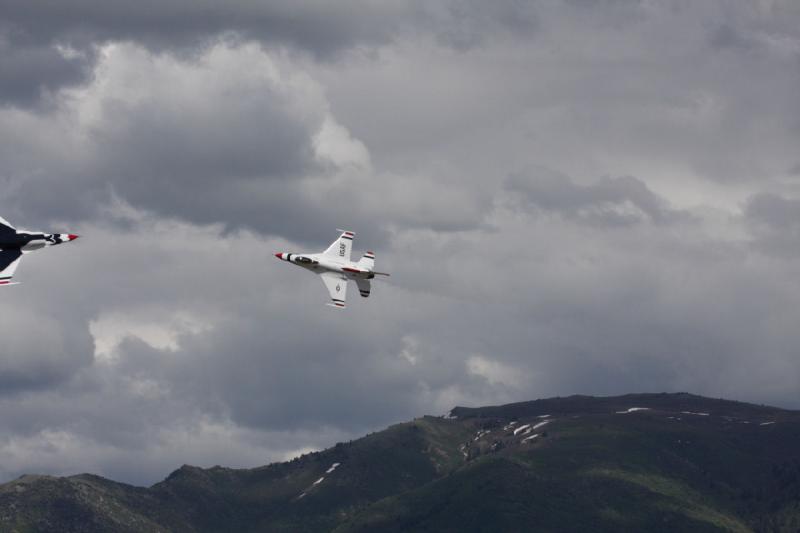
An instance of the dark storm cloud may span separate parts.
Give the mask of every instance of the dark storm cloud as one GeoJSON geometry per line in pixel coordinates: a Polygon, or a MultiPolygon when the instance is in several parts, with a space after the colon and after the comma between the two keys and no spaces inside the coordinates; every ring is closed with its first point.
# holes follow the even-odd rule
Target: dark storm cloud
{"type": "Polygon", "coordinates": [[[790,199],[774,194],[762,193],[750,197],[745,206],[745,215],[750,220],[765,226],[776,231],[793,233],[800,229],[800,200],[790,199]]]}
{"type": "Polygon", "coordinates": [[[14,43],[0,31],[0,105],[7,104],[18,106],[30,106],[46,95],[65,86],[73,86],[86,81],[90,75],[93,62],[90,55],[71,55],[54,47],[35,43],[14,43]]]}
{"type": "Polygon", "coordinates": [[[372,45],[390,41],[399,12],[391,7],[380,7],[373,3],[355,0],[346,5],[321,2],[226,2],[178,0],[134,2],[80,0],[68,3],[49,1],[38,3],[6,1],[0,2],[3,19],[0,23],[0,34],[5,42],[0,73],[0,96],[5,103],[29,105],[38,101],[43,88],[53,90],[87,81],[91,73],[87,59],[65,58],[56,46],[69,47],[86,58],[92,58],[94,48],[106,42],[133,41],[157,51],[173,50],[191,56],[227,32],[244,40],[254,39],[266,44],[285,45],[309,52],[321,58],[335,56],[341,51],[357,44],[372,45]]]}
{"type": "Polygon", "coordinates": [[[191,56],[223,36],[305,51],[322,60],[332,59],[349,49],[374,47],[393,42],[402,35],[422,30],[438,35],[441,42],[460,48],[475,46],[497,31],[525,34],[531,30],[534,18],[532,5],[513,1],[487,3],[446,1],[438,5],[417,1],[395,4],[356,0],[333,3],[311,0],[290,2],[245,0],[234,2],[216,2],[212,0],[180,0],[129,2],[93,0],[80,0],[68,3],[49,1],[32,3],[3,0],[0,4],[4,16],[0,24],[0,33],[6,34],[12,45],[0,72],[0,98],[11,104],[32,104],[40,97],[42,88],[53,89],[88,81],[90,73],[86,61],[63,57],[55,46],[67,46],[86,57],[92,57],[95,46],[108,42],[131,41],[139,43],[154,51],[169,51],[191,56]]]}
{"type": "Polygon", "coordinates": [[[751,38],[749,38],[741,33],[735,28],[729,25],[723,25],[711,32],[710,39],[711,46],[722,48],[730,48],[739,51],[746,51],[751,50],[758,44],[751,38]]]}
{"type": "Polygon", "coordinates": [[[663,224],[685,219],[686,214],[672,209],[665,200],[652,192],[645,183],[634,177],[603,178],[589,185],[577,185],[568,176],[541,168],[526,174],[514,174],[506,182],[506,189],[514,195],[514,200],[520,201],[521,207],[556,213],[586,224],[608,226],[622,226],[646,222],[663,224]]]}
{"type": "Polygon", "coordinates": [[[189,190],[202,191],[217,186],[235,188],[235,181],[260,176],[279,179],[299,176],[315,171],[311,138],[319,124],[297,116],[286,110],[287,102],[284,95],[267,93],[248,98],[246,93],[226,94],[229,100],[171,107],[154,105],[150,102],[129,106],[121,105],[108,111],[110,124],[98,136],[99,167],[96,171],[116,183],[120,193],[138,204],[145,193],[150,200],[153,190],[161,188],[163,201],[175,200],[167,187],[183,193],[189,190]]]}
{"type": "Polygon", "coordinates": [[[379,5],[373,2],[357,0],[334,4],[304,0],[290,3],[271,1],[264,2],[252,0],[219,3],[209,0],[149,0],[134,3],[117,1],[79,0],[71,3],[48,1],[34,3],[6,1],[0,3],[4,15],[3,24],[24,38],[46,44],[59,42],[81,47],[94,43],[131,40],[141,42],[155,49],[174,47],[195,47],[224,32],[239,32],[245,37],[272,43],[294,45],[324,57],[358,43],[375,44],[388,40],[398,15],[406,9],[379,5]]]}
{"type": "Polygon", "coordinates": [[[92,340],[81,320],[75,321],[68,316],[55,316],[44,309],[34,310],[24,306],[17,309],[13,314],[5,315],[0,328],[0,336],[3,340],[3,345],[0,351],[0,396],[9,395],[30,390],[39,390],[51,387],[57,387],[69,379],[76,370],[91,364],[92,340]],[[39,327],[31,327],[36,323],[39,327]]]}
{"type": "Polygon", "coordinates": [[[772,193],[759,193],[748,198],[744,208],[744,219],[754,238],[754,245],[770,254],[796,257],[800,249],[800,200],[785,197],[772,193]]]}
{"type": "Polygon", "coordinates": [[[9,198],[16,198],[31,218],[82,220],[96,216],[115,196],[153,211],[200,222],[226,221],[235,226],[244,222],[263,229],[270,209],[293,204],[286,182],[323,170],[313,142],[325,121],[325,101],[315,83],[278,65],[256,47],[221,44],[210,50],[200,61],[187,63],[149,53],[131,44],[105,50],[95,81],[58,110],[50,113],[39,125],[37,116],[27,119],[1,151],[5,153],[9,198]],[[26,127],[47,128],[53,142],[18,135],[26,127]],[[38,172],[29,173],[33,152],[38,154],[38,172]]]}
{"type": "Polygon", "coordinates": [[[91,42],[130,40],[141,42],[154,49],[174,47],[194,46],[225,32],[237,32],[244,38],[300,48],[323,58],[354,46],[373,46],[387,43],[398,37],[398,33],[420,29],[437,31],[447,40],[460,45],[466,45],[498,31],[528,32],[535,20],[535,3],[510,0],[487,3],[474,0],[467,1],[383,3],[366,0],[349,0],[333,4],[317,0],[300,0],[292,2],[246,0],[220,3],[209,0],[147,0],[135,3],[117,1],[79,0],[67,4],[56,1],[25,3],[3,0],[0,6],[4,13],[4,24],[21,35],[44,43],[63,42],[79,45],[91,42]]]}
{"type": "Polygon", "coordinates": [[[42,137],[11,134],[0,150],[6,157],[7,195],[16,211],[6,212],[8,219],[29,220],[83,221],[95,217],[116,197],[138,208],[199,223],[224,222],[228,228],[246,227],[322,246],[330,237],[318,227],[351,227],[373,243],[385,240],[387,225],[394,222],[450,230],[476,226],[491,205],[491,196],[473,189],[460,178],[430,180],[428,173],[418,176],[371,176],[368,149],[335,120],[320,84],[292,63],[252,45],[227,42],[217,44],[192,62],[153,54],[135,45],[116,45],[105,48],[93,83],[66,100],[65,105],[45,116],[8,114],[23,123],[17,131],[42,128],[51,136],[50,142],[42,142],[42,137]],[[31,174],[29,162],[36,158],[38,170],[31,174]],[[385,219],[381,226],[374,225],[375,218],[385,219]]]}
{"type": "Polygon", "coordinates": [[[168,384],[175,398],[193,398],[204,412],[230,416],[235,423],[252,428],[296,429],[332,424],[353,432],[378,425],[385,420],[408,416],[414,393],[419,387],[414,376],[403,370],[401,361],[388,359],[390,346],[380,350],[377,341],[366,336],[342,338],[335,333],[341,326],[322,326],[316,335],[303,338],[292,336],[274,336],[268,348],[262,344],[263,322],[242,320],[234,326],[213,335],[200,335],[188,340],[180,351],[165,361],[163,354],[146,348],[152,355],[145,359],[136,345],[123,347],[123,357],[138,361],[138,368],[147,377],[154,373],[158,381],[168,384]],[[228,357],[220,359],[219,353],[227,353],[228,357]],[[373,398],[370,402],[359,401],[366,397],[373,398]]]}
{"type": "Polygon", "coordinates": [[[465,1],[448,1],[437,4],[428,2],[419,4],[419,26],[431,28],[440,43],[463,51],[485,44],[487,39],[500,37],[506,34],[517,36],[531,36],[537,29],[538,21],[536,10],[536,3],[516,0],[492,2],[483,2],[479,0],[467,0],[465,1]]]}

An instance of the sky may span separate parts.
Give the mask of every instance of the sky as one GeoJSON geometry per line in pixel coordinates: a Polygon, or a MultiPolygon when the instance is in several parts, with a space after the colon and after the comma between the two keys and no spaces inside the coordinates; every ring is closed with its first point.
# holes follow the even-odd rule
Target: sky
{"type": "Polygon", "coordinates": [[[80,234],[81,240],[24,257],[15,279],[23,284],[1,290],[0,302],[0,482],[28,473],[63,475],[91,472],[142,486],[156,482],[181,465],[253,467],[321,449],[423,414],[444,415],[454,406],[478,406],[556,396],[678,391],[800,409],[800,3],[793,0],[397,0],[295,0],[0,1],[0,214],[20,228],[80,234]],[[354,257],[374,249],[377,269],[392,273],[364,300],[352,286],[346,311],[331,310],[321,281],[273,257],[274,252],[319,252],[337,237],[336,227],[355,231],[354,257]]]}

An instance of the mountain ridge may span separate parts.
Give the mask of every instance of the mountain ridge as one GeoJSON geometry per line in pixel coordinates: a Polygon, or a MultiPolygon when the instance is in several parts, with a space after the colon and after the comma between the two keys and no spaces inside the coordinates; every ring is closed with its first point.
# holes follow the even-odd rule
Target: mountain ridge
{"type": "Polygon", "coordinates": [[[205,468],[184,465],[151,487],[135,487],[90,474],[65,477],[28,476],[0,485],[0,531],[188,531],[525,531],[533,523],[542,531],[649,529],[657,531],[796,531],[800,526],[800,412],[681,393],[662,393],[601,397],[579,395],[484,407],[455,407],[446,418],[427,416],[400,423],[358,439],[287,461],[251,469],[205,468]]]}

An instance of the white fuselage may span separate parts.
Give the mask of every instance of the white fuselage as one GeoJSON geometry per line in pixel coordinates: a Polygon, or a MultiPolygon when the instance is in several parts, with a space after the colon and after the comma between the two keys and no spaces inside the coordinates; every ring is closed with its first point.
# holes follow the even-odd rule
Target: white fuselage
{"type": "Polygon", "coordinates": [[[354,280],[357,279],[374,279],[375,273],[371,270],[365,270],[355,263],[347,261],[338,261],[322,254],[306,254],[284,253],[276,253],[275,256],[283,260],[300,266],[317,274],[325,272],[333,272],[354,280]]]}

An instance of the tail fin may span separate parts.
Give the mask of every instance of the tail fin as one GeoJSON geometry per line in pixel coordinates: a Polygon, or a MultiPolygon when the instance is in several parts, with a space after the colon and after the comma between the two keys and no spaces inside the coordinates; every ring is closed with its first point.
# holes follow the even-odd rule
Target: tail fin
{"type": "Polygon", "coordinates": [[[372,271],[374,268],[375,260],[375,256],[373,252],[369,251],[364,254],[357,264],[360,269],[372,271]]]}
{"type": "Polygon", "coordinates": [[[331,258],[334,258],[346,262],[350,262],[353,236],[354,238],[354,233],[346,230],[337,230],[342,232],[339,238],[330,245],[322,254],[331,258]]]}
{"type": "Polygon", "coordinates": [[[16,235],[17,232],[15,228],[9,223],[4,218],[0,217],[0,235],[16,235]]]}
{"type": "Polygon", "coordinates": [[[4,250],[0,252],[0,286],[16,284],[11,282],[11,280],[19,264],[22,254],[19,250],[4,250]]]}

